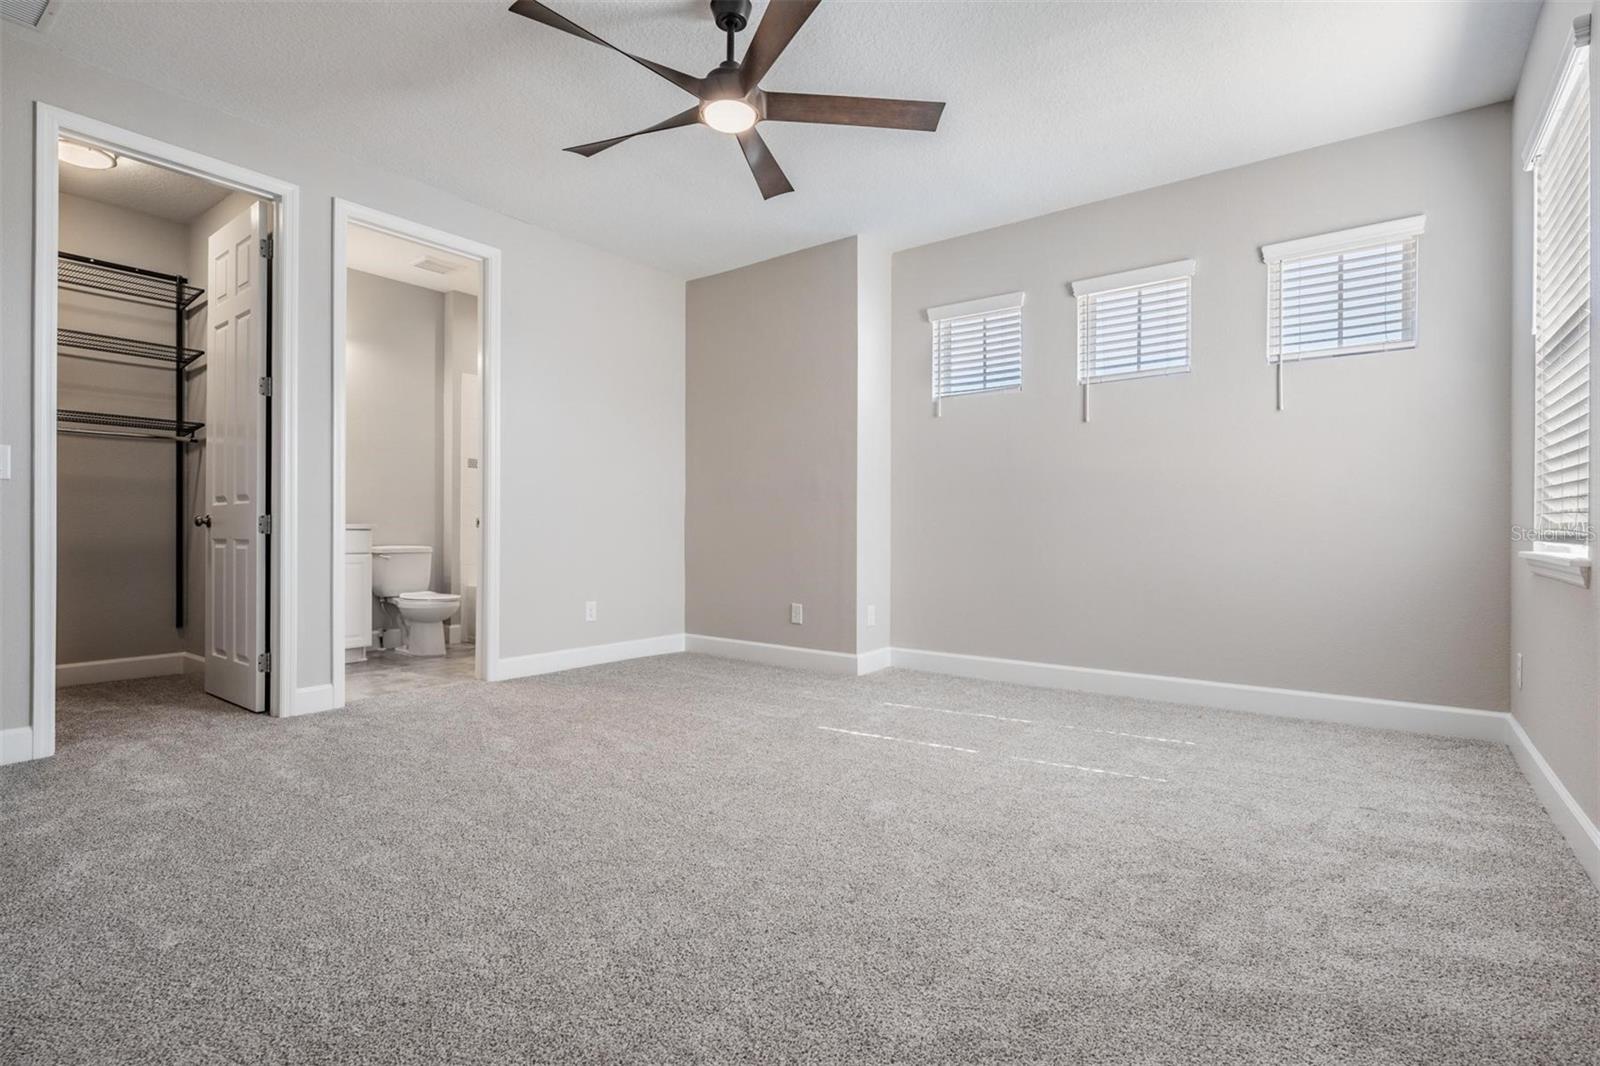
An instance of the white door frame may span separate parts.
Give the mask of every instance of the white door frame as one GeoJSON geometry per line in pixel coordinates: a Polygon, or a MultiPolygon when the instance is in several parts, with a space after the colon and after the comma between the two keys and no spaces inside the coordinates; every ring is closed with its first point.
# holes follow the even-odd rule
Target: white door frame
{"type": "Polygon", "coordinates": [[[500,434],[499,388],[501,333],[501,256],[500,249],[335,197],[332,240],[333,492],[330,546],[333,562],[330,644],[331,673],[334,689],[332,707],[343,707],[345,702],[344,625],[344,584],[338,569],[344,550],[346,515],[346,424],[347,238],[349,226],[354,224],[480,261],[481,294],[478,303],[482,390],[482,515],[475,676],[482,680],[500,680],[499,643],[499,514],[500,434]]]}
{"type": "Polygon", "coordinates": [[[59,183],[57,141],[63,136],[242,191],[276,204],[274,256],[272,482],[275,517],[281,532],[272,536],[270,597],[272,665],[268,703],[274,716],[295,714],[296,564],[295,505],[298,482],[296,427],[298,377],[299,229],[299,188],[294,184],[39,101],[36,106],[34,178],[32,551],[31,720],[33,758],[47,757],[55,752],[55,635],[57,596],[57,259],[59,248],[59,183]]]}

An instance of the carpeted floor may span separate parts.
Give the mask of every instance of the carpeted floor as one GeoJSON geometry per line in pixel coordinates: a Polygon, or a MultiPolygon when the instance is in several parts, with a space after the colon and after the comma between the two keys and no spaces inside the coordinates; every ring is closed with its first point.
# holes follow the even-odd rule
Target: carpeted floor
{"type": "Polygon", "coordinates": [[[0,770],[0,1062],[18,1063],[942,1062],[1471,1064],[1596,1062],[1600,1047],[1600,899],[1502,747],[890,671],[852,680],[684,655],[494,685],[460,682],[357,702],[344,712],[283,721],[252,717],[210,700],[181,678],[91,686],[62,693],[58,757],[0,770]]]}

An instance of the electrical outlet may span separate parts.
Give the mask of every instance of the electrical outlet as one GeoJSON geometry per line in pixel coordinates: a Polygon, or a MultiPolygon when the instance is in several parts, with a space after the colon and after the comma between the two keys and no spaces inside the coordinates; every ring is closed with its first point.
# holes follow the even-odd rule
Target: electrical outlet
{"type": "Polygon", "coordinates": [[[597,601],[586,601],[585,606],[585,622],[593,622],[597,621],[597,601]]]}
{"type": "Polygon", "coordinates": [[[873,628],[877,623],[877,614],[875,605],[866,605],[866,625],[873,628]]]}
{"type": "Polygon", "coordinates": [[[799,603],[791,603],[790,608],[790,624],[803,625],[803,605],[799,603]]]}
{"type": "Polygon", "coordinates": [[[1517,652],[1514,658],[1514,668],[1515,686],[1518,691],[1522,690],[1523,686],[1523,653],[1517,652]]]}

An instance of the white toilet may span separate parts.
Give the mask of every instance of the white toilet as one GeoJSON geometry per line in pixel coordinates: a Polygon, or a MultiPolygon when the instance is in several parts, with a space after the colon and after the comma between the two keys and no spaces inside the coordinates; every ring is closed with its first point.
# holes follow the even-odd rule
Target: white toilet
{"type": "Polygon", "coordinates": [[[433,548],[426,545],[375,545],[372,549],[373,596],[399,613],[403,640],[400,652],[416,656],[442,656],[447,652],[443,622],[460,610],[460,595],[429,591],[433,548]]]}

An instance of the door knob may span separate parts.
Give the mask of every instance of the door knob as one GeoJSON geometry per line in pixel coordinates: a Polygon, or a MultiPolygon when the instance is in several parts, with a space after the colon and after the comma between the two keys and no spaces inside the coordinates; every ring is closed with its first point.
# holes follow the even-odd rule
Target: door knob
{"type": "Polygon", "coordinates": [[[208,514],[199,516],[195,516],[193,520],[195,526],[199,527],[203,526],[209,528],[212,524],[212,517],[208,514]]]}

